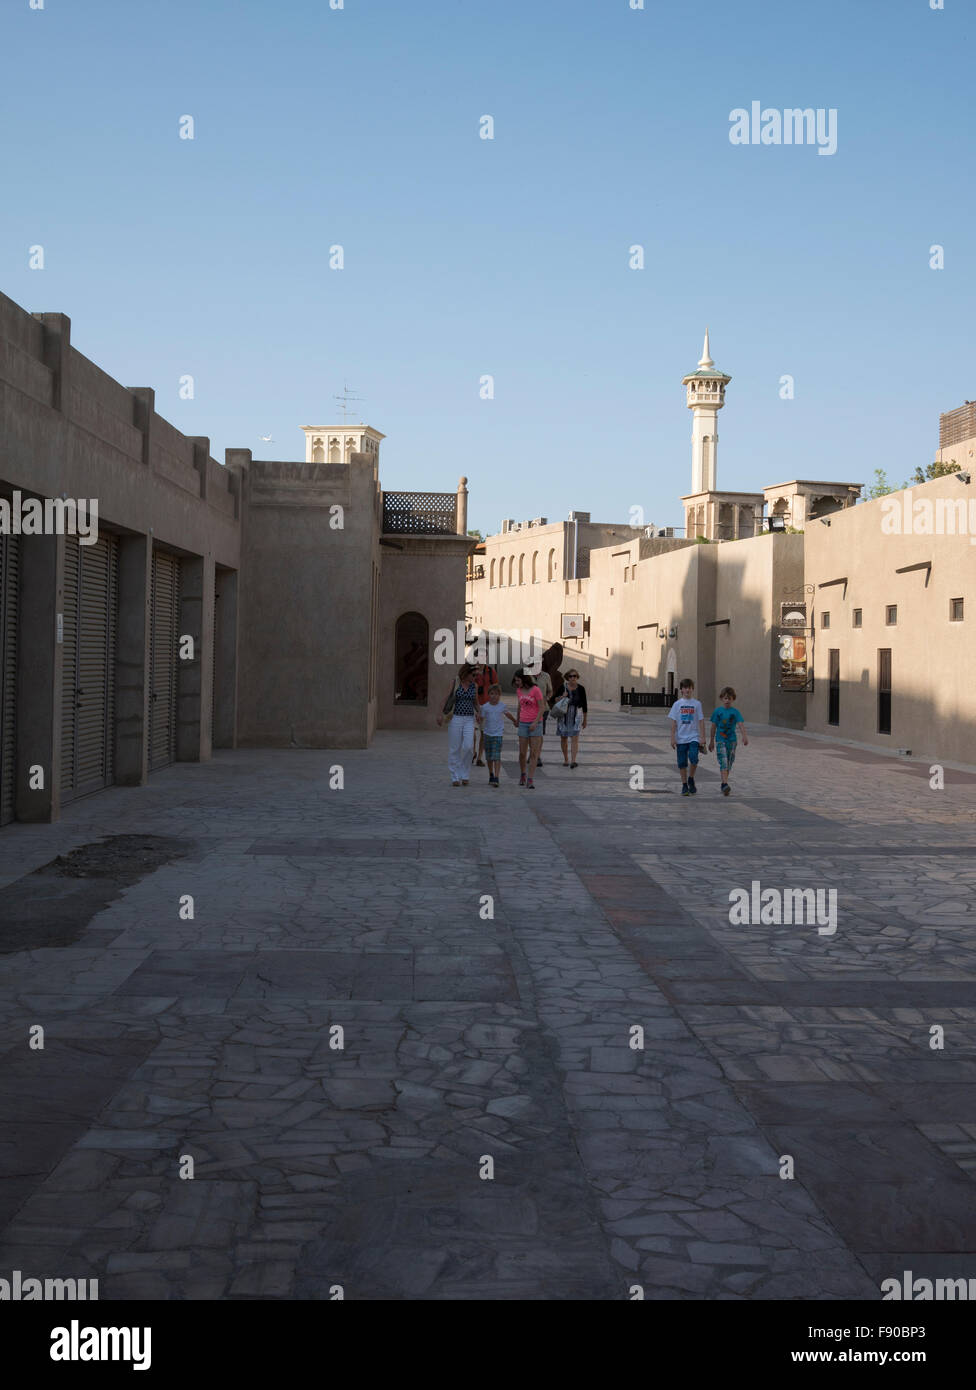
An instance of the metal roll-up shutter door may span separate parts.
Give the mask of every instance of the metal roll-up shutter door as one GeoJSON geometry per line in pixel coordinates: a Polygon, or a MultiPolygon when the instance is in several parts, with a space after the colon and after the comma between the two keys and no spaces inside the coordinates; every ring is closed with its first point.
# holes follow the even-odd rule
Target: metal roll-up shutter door
{"type": "Polygon", "coordinates": [[[66,536],[65,563],[64,668],[62,699],[62,797],[67,800],[105,787],[114,780],[114,725],[118,574],[118,547],[116,537],[103,534],[95,544],[80,546],[76,538],[66,536]]]}
{"type": "Polygon", "coordinates": [[[61,735],[61,787],[62,799],[70,798],[76,786],[76,744],[77,702],[79,698],[78,663],[78,616],[80,585],[80,547],[77,537],[65,536],[63,596],[61,735]]]}
{"type": "Polygon", "coordinates": [[[153,554],[151,616],[151,678],[149,759],[151,771],[175,762],[176,750],[177,669],[179,628],[180,563],[177,557],[157,550],[153,554]]]}
{"type": "Polygon", "coordinates": [[[16,705],[18,608],[19,602],[18,567],[19,553],[17,536],[0,536],[0,766],[0,826],[14,819],[16,761],[16,705]]]}
{"type": "Polygon", "coordinates": [[[96,544],[81,547],[81,590],[79,616],[79,697],[77,711],[76,755],[77,769],[76,787],[78,795],[111,785],[114,773],[114,701],[117,610],[117,543],[115,537],[103,535],[96,544]]]}
{"type": "Polygon", "coordinates": [[[219,580],[219,573],[215,577],[213,622],[212,655],[211,721],[211,749],[217,747],[216,734],[216,691],[218,676],[218,634],[219,610],[218,606],[219,594],[217,587],[219,580]]]}

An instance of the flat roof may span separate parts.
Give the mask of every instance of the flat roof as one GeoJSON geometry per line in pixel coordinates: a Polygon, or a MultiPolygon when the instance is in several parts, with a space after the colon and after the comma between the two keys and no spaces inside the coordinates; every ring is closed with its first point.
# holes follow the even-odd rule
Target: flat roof
{"type": "Polygon", "coordinates": [[[362,424],[346,424],[307,426],[300,427],[304,431],[339,432],[359,431],[364,430],[381,438],[387,437],[373,427],[362,424]]]}
{"type": "Polygon", "coordinates": [[[827,488],[861,488],[865,485],[861,483],[821,480],[808,480],[794,479],[783,483],[766,485],[762,491],[769,491],[776,488],[800,485],[827,488]]]}

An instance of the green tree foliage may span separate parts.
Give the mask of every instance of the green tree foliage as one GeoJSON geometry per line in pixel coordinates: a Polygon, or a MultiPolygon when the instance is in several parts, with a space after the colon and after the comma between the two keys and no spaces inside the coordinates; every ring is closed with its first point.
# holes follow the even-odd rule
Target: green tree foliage
{"type": "Polygon", "coordinates": [[[920,485],[928,481],[960,471],[960,465],[954,462],[947,463],[936,461],[931,463],[924,469],[920,466],[916,467],[913,475],[904,487],[920,485]]]}
{"type": "Polygon", "coordinates": [[[875,481],[868,489],[866,495],[869,501],[889,494],[899,489],[895,485],[890,483],[883,469],[875,469],[875,481]]]}

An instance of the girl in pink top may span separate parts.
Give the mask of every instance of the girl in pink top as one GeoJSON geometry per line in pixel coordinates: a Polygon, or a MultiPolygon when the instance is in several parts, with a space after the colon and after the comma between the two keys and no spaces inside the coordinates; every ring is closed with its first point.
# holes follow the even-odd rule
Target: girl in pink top
{"type": "Polygon", "coordinates": [[[532,676],[522,671],[514,677],[514,685],[517,692],[519,711],[517,720],[510,712],[505,715],[517,727],[519,738],[520,785],[534,790],[534,773],[541,748],[543,716],[546,704],[541,690],[536,686],[532,676]],[[526,776],[526,764],[528,760],[528,776],[526,776]]]}

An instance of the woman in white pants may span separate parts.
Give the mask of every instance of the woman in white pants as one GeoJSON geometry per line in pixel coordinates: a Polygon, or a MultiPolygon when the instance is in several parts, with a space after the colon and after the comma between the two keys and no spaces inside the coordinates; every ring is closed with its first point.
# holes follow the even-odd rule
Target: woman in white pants
{"type": "Polygon", "coordinates": [[[446,697],[442,714],[437,719],[437,725],[442,725],[445,714],[450,716],[449,740],[449,769],[453,786],[468,786],[476,721],[480,726],[481,718],[478,702],[478,691],[473,667],[466,663],[459,670],[457,680],[446,697]]]}

